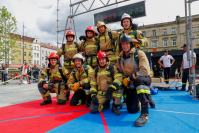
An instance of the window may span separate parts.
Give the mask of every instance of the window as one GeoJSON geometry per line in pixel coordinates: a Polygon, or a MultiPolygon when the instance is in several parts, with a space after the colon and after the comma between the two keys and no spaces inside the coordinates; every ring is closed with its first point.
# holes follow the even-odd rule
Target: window
{"type": "Polygon", "coordinates": [[[176,28],[174,26],[172,29],[171,27],[171,32],[172,34],[176,34],[176,28]]]}
{"type": "Polygon", "coordinates": [[[39,53],[37,53],[37,57],[39,57],[39,53]]]}
{"type": "Polygon", "coordinates": [[[24,56],[26,56],[26,52],[24,52],[24,56]]]}
{"type": "Polygon", "coordinates": [[[157,48],[157,40],[153,40],[151,43],[151,47],[153,48],[157,48]]]}
{"type": "Polygon", "coordinates": [[[156,30],[153,30],[152,32],[152,36],[156,36],[156,30]]]}
{"type": "Polygon", "coordinates": [[[168,40],[167,39],[163,39],[163,46],[166,47],[168,46],[168,40]]]}
{"type": "Polygon", "coordinates": [[[30,58],[32,55],[32,53],[30,51],[29,54],[30,58]]]}
{"type": "Polygon", "coordinates": [[[175,46],[176,46],[176,38],[173,38],[172,41],[172,45],[175,46]]]}
{"type": "Polygon", "coordinates": [[[167,29],[164,29],[163,31],[163,35],[166,36],[167,34],[167,29]]]}
{"type": "Polygon", "coordinates": [[[142,31],[142,34],[145,38],[146,36],[146,31],[142,31]]]}

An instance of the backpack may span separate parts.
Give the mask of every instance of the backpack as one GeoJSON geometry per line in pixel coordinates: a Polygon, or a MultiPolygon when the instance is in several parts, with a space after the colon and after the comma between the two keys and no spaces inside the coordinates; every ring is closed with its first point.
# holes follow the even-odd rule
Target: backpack
{"type": "MultiPolygon", "coordinates": [[[[63,42],[62,47],[62,52],[64,56],[65,54],[65,44],[63,42]]],[[[76,42],[74,42],[76,48],[78,49],[78,43],[76,42]]]]}
{"type": "MultiPolygon", "coordinates": [[[[139,49],[135,48],[134,57],[134,61],[137,65],[139,69],[139,57],[138,53],[139,49]]],[[[119,59],[119,64],[121,61],[121,59],[119,59]]]]}
{"type": "MultiPolygon", "coordinates": [[[[95,37],[94,38],[96,42],[95,43],[97,46],[97,51],[101,50],[100,49],[99,43],[99,39],[95,37]]],[[[85,36],[85,39],[83,43],[84,48],[85,47],[85,43],[87,40],[85,36]]]]}
{"type": "MultiPolygon", "coordinates": [[[[114,78],[114,66],[113,65],[109,65],[106,69],[106,71],[110,72],[110,75],[113,80],[114,78]]],[[[97,74],[99,70],[99,67],[96,67],[95,72],[95,77],[97,77],[97,74]]]]}
{"type": "MultiPolygon", "coordinates": [[[[88,77],[88,66],[85,64],[84,63],[83,67],[86,74],[88,77]]],[[[74,71],[72,71],[73,77],[76,83],[77,82],[79,81],[77,79],[74,71]]]]}
{"type": "MultiPolygon", "coordinates": [[[[58,69],[61,76],[65,83],[66,81],[67,83],[67,78],[65,77],[63,73],[61,64],[59,62],[59,65],[58,69]]],[[[50,64],[48,64],[47,73],[47,77],[49,82],[49,78],[51,74],[50,71],[50,64]]]]}
{"type": "MultiPolygon", "coordinates": [[[[109,29],[108,31],[108,35],[111,41],[111,44],[114,45],[113,51],[115,52],[116,50],[116,40],[113,39],[113,36],[111,31],[109,29]]],[[[98,44],[99,48],[98,52],[100,49],[100,39],[98,39],[98,44]]],[[[99,36],[100,38],[100,35],[99,36]]]]}

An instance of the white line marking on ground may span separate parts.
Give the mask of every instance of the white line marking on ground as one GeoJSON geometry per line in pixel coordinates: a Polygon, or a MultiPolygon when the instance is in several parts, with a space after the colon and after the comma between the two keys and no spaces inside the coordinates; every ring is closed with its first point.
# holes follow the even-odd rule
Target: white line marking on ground
{"type": "Polygon", "coordinates": [[[152,110],[154,111],[163,112],[172,113],[179,114],[192,115],[198,115],[199,117],[199,113],[195,113],[181,112],[174,111],[164,110],[152,110]]]}

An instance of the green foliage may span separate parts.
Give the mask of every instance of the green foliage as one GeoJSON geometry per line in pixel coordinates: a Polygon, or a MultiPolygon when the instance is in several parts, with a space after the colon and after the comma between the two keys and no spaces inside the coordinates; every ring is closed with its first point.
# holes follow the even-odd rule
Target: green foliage
{"type": "Polygon", "coordinates": [[[3,6],[4,7],[0,7],[0,61],[4,60],[5,62],[6,63],[7,63],[13,58],[11,53],[15,52],[13,50],[14,45],[15,47],[16,41],[11,38],[11,33],[14,33],[15,32],[17,28],[16,23],[16,18],[13,16],[12,15],[7,9],[7,8],[3,6]]]}

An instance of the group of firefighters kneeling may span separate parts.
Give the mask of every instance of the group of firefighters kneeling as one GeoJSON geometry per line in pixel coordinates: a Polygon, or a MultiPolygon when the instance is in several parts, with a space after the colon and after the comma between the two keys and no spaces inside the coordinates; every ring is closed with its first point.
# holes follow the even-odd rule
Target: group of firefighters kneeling
{"type": "Polygon", "coordinates": [[[141,114],[135,122],[134,126],[143,126],[148,120],[148,105],[155,109],[155,105],[151,98],[150,91],[150,86],[151,82],[149,62],[144,52],[140,48],[143,42],[143,37],[140,31],[137,30],[129,14],[124,13],[121,20],[121,25],[124,29],[120,32],[112,31],[108,29],[104,22],[98,22],[97,27],[98,33],[94,30],[93,26],[88,26],[85,31],[85,36],[80,36],[80,44],[74,42],[75,35],[73,31],[68,31],[65,33],[67,42],[56,52],[58,53],[53,52],[48,56],[49,62],[48,67],[41,72],[40,80],[38,84],[38,88],[43,98],[43,102],[40,105],[52,104],[50,93],[55,92],[57,95],[57,104],[64,105],[70,99],[70,94],[74,93],[70,101],[70,105],[73,106],[84,104],[89,107],[91,113],[97,113],[109,108],[112,102],[111,111],[117,115],[120,115],[121,104],[121,99],[124,99],[129,113],[136,113],[141,110],[141,114]],[[59,59],[63,55],[64,59],[63,68],[61,65],[59,59]]]}

